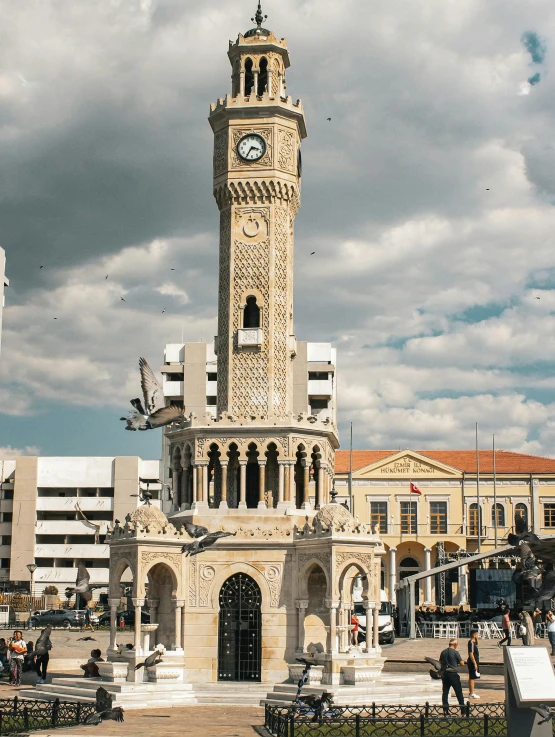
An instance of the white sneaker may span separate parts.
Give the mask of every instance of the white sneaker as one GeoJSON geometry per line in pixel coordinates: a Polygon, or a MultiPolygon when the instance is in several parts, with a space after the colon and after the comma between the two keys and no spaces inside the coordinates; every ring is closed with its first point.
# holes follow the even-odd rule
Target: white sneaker
{"type": "Polygon", "coordinates": [[[469,698],[478,699],[482,698],[477,694],[475,693],[471,693],[473,694],[469,694],[469,698]]]}
{"type": "Polygon", "coordinates": [[[45,682],[45,680],[41,678],[38,680],[38,684],[44,684],[45,682]]]}

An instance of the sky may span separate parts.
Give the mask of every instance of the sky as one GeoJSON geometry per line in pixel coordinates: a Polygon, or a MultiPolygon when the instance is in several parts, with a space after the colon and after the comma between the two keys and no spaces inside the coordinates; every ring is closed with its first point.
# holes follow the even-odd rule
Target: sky
{"type": "MultiPolygon", "coordinates": [[[[309,137],[303,143],[302,205],[295,222],[295,332],[299,340],[332,341],[337,348],[340,436],[345,449],[352,421],[355,448],[472,448],[477,421],[481,447],[490,447],[493,432],[498,448],[555,457],[555,88],[552,51],[555,45],[555,5],[549,0],[421,0],[416,4],[401,0],[264,0],[265,26],[287,40],[292,64],[287,77],[288,94],[303,100],[309,137]]],[[[138,356],[160,367],[166,342],[211,340],[216,333],[219,212],[212,195],[212,134],[207,119],[210,104],[231,91],[227,41],[252,27],[254,0],[24,0],[0,0],[0,244],[6,250],[8,278],[0,368],[0,459],[25,454],[160,457],[161,432],[128,433],[120,420],[139,391],[138,356]]]]}

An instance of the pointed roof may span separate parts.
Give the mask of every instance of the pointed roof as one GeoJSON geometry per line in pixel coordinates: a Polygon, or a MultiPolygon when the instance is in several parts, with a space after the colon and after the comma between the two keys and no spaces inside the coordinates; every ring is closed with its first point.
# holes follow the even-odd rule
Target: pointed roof
{"type": "Polygon", "coordinates": [[[267,15],[263,15],[260,2],[258,2],[258,6],[255,15],[251,20],[257,24],[256,28],[251,29],[244,34],[245,38],[257,35],[269,36],[270,32],[269,30],[262,28],[262,24],[268,17],[267,15]]]}
{"type": "MultiPolygon", "coordinates": [[[[496,450],[496,473],[503,474],[555,473],[555,459],[500,450],[496,450]]],[[[413,452],[451,467],[469,473],[476,473],[476,450],[418,450],[413,452]]],[[[392,456],[399,456],[399,450],[353,450],[353,471],[357,471],[392,456]]],[[[480,473],[489,474],[493,473],[493,455],[491,450],[479,450],[480,473]]],[[[335,473],[349,473],[349,450],[336,451],[335,458],[335,473]]]]}

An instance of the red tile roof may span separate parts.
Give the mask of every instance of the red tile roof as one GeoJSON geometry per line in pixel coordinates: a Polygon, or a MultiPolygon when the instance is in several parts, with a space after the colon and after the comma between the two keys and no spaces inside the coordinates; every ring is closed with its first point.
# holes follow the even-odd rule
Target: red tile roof
{"type": "MultiPolygon", "coordinates": [[[[517,453],[508,451],[496,450],[496,473],[504,474],[555,473],[555,459],[517,453]]],[[[415,450],[413,452],[465,472],[476,473],[476,450],[415,450]]],[[[399,450],[353,450],[353,471],[359,470],[386,458],[398,454],[399,450]]],[[[335,459],[335,473],[349,473],[349,450],[341,450],[336,452],[335,459]]],[[[489,474],[493,472],[493,458],[491,450],[479,450],[480,473],[489,474]]]]}

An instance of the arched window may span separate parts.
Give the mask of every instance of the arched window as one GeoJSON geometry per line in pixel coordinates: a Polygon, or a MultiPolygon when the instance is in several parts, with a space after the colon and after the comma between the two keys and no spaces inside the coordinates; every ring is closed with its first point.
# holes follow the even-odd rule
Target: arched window
{"type": "Polygon", "coordinates": [[[419,568],[419,564],[415,559],[410,557],[406,557],[401,561],[400,566],[402,568],[419,568]]]}
{"type": "Polygon", "coordinates": [[[257,95],[261,97],[267,89],[268,75],[267,69],[268,63],[266,58],[262,58],[260,62],[260,68],[258,78],[258,84],[257,95]]]}
{"type": "Polygon", "coordinates": [[[518,503],[515,507],[515,518],[518,517],[522,518],[525,522],[527,528],[528,525],[528,510],[526,504],[522,503],[518,503]]]}
{"type": "Polygon", "coordinates": [[[245,96],[249,96],[252,91],[254,83],[254,76],[252,70],[253,64],[252,59],[248,58],[245,63],[245,96]]]}
{"type": "Polygon", "coordinates": [[[492,527],[505,527],[505,509],[503,505],[497,502],[492,508],[492,527]]]}
{"type": "Polygon", "coordinates": [[[252,296],[247,297],[247,298],[243,316],[243,328],[260,328],[260,309],[257,304],[256,297],[252,296]]]}
{"type": "Polygon", "coordinates": [[[471,536],[478,536],[479,528],[483,527],[482,526],[482,517],[481,508],[479,511],[477,503],[472,503],[469,508],[469,512],[468,527],[469,529],[468,534],[471,536]]]}

